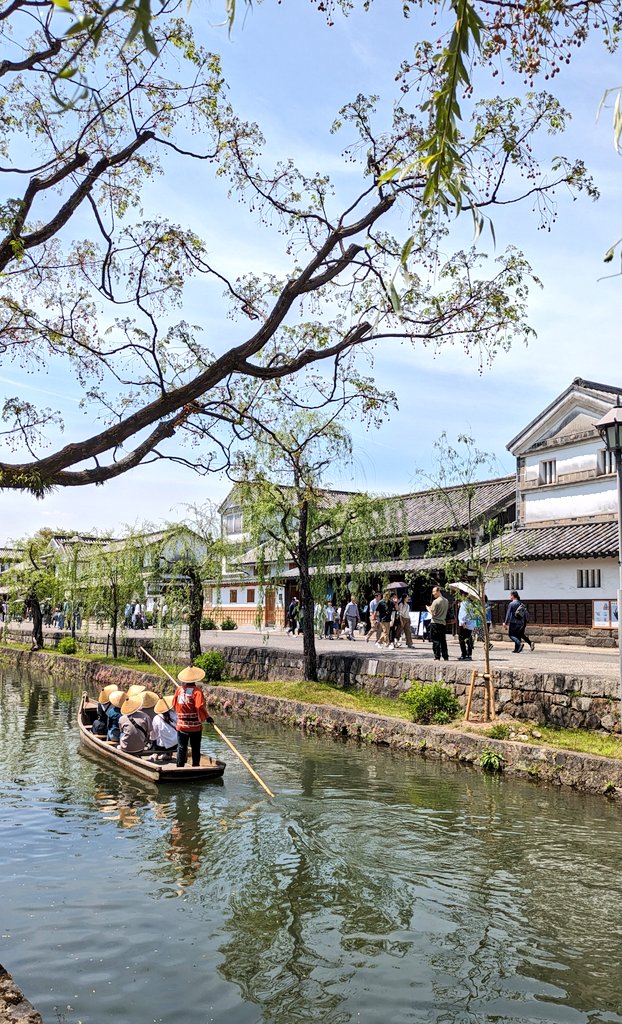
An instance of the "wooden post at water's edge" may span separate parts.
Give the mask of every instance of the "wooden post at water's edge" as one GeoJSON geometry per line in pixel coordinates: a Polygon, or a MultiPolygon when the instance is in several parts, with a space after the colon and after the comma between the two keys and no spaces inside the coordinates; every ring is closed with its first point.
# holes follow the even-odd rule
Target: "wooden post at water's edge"
{"type": "Polygon", "coordinates": [[[483,680],[484,688],[484,721],[494,721],[495,717],[495,693],[492,672],[480,672],[474,669],[471,673],[465,710],[465,721],[469,721],[471,708],[476,680],[481,676],[483,680]]]}

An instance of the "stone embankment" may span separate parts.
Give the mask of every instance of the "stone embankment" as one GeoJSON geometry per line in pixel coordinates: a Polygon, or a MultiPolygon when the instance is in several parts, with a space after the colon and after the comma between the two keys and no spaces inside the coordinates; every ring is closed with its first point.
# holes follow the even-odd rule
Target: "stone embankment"
{"type": "MultiPolygon", "coordinates": [[[[618,684],[612,679],[542,670],[505,668],[494,671],[497,714],[520,720],[527,720],[558,727],[613,731],[619,731],[618,684]]],[[[466,665],[458,662],[439,663],[429,659],[400,659],[396,652],[384,656],[374,648],[374,656],[357,652],[318,655],[318,672],[320,680],[341,687],[351,687],[382,696],[397,698],[416,680],[427,682],[441,680],[450,685],[464,708],[473,664],[466,665]]],[[[254,680],[266,679],[285,680],[301,679],[302,657],[284,649],[241,646],[219,647],[227,661],[228,673],[232,678],[254,680]]],[[[474,714],[482,712],[482,687],[476,684],[474,714]]]]}
{"type": "MultiPolygon", "coordinates": [[[[492,751],[498,755],[503,773],[573,788],[580,791],[622,798],[622,761],[548,747],[530,742],[528,733],[523,740],[499,740],[462,728],[426,726],[373,714],[253,694],[225,685],[204,686],[209,705],[216,711],[278,722],[308,731],[322,732],[340,739],[348,738],[383,745],[423,757],[449,760],[481,769],[483,753],[492,751]]],[[[19,651],[4,648],[2,655],[3,662],[31,671],[36,668],[78,683],[94,694],[112,680],[124,688],[139,680],[162,693],[171,685],[151,673],[42,652],[19,651]]],[[[281,678],[300,679],[301,660],[289,655],[286,661],[269,657],[279,652],[253,649],[243,648],[244,667],[236,648],[230,648],[230,663],[232,674],[236,665],[238,678],[281,678]]],[[[408,686],[408,680],[400,676],[399,682],[389,683],[373,691],[395,696],[408,686]]],[[[330,657],[333,671],[339,671],[343,685],[346,676],[352,686],[352,665],[338,665],[344,658],[330,657]]],[[[388,680],[397,680],[397,676],[387,675],[388,680]]]]}
{"type": "Polygon", "coordinates": [[[9,973],[0,964],[0,1024],[44,1024],[42,1017],[25,998],[9,973]]]}

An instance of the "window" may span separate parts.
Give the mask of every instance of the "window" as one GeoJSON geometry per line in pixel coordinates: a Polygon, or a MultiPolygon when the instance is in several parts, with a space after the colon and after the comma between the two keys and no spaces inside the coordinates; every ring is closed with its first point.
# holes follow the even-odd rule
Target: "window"
{"type": "Polygon", "coordinates": [[[556,482],[556,460],[551,460],[547,461],[540,462],[539,480],[541,484],[552,484],[556,482]]]}
{"type": "Polygon", "coordinates": [[[252,604],[256,603],[255,602],[255,589],[253,588],[248,588],[247,591],[247,603],[252,604]]]}
{"type": "Polygon", "coordinates": [[[614,474],[616,471],[615,456],[614,452],[604,449],[598,452],[598,471],[599,475],[614,474]]]}
{"type": "Polygon", "coordinates": [[[579,569],[577,572],[577,588],[601,588],[601,569],[579,569]]]}
{"type": "Polygon", "coordinates": [[[229,535],[240,534],[242,531],[242,515],[241,511],[229,513],[223,517],[223,528],[225,535],[229,535]]]}
{"type": "Polygon", "coordinates": [[[513,590],[520,591],[522,590],[524,585],[523,580],[523,572],[513,572],[504,574],[504,588],[509,591],[513,590]]]}
{"type": "Polygon", "coordinates": [[[229,604],[237,604],[237,589],[231,589],[230,592],[229,604]]]}

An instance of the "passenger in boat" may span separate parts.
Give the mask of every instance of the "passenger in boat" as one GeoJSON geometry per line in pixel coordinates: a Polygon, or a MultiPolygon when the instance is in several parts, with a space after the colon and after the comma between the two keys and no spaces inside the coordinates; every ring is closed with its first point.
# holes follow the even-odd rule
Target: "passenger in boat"
{"type": "Polygon", "coordinates": [[[187,759],[188,744],[190,743],[193,767],[200,766],[202,724],[213,720],[207,711],[203,690],[198,684],[205,677],[205,672],[197,667],[191,666],[178,673],[179,684],[173,698],[173,708],[177,715],[177,767],[184,767],[187,759]]]}
{"type": "Polygon", "coordinates": [[[177,733],[176,729],[177,717],[176,713],[173,709],[173,703],[174,695],[169,695],[159,699],[154,708],[154,717],[152,723],[151,737],[153,742],[155,754],[149,759],[158,763],[166,763],[172,759],[172,755],[177,749],[177,733]]]}
{"type": "Polygon", "coordinates": [[[92,726],[92,733],[102,739],[106,740],[108,729],[108,725],[107,710],[110,705],[109,695],[118,689],[117,684],[109,684],[100,691],[98,696],[97,715],[92,726]]]}
{"type": "Polygon", "coordinates": [[[146,690],[141,694],[139,695],[141,699],[141,710],[148,716],[150,723],[150,727],[152,727],[155,715],[155,706],[160,699],[158,694],[150,690],[146,690]]]}
{"type": "Polygon", "coordinates": [[[121,716],[121,706],[127,700],[127,695],[124,691],[118,690],[114,690],[109,696],[109,705],[106,713],[108,725],[107,738],[108,742],[114,743],[118,744],[120,739],[120,728],[119,724],[121,716]]]}
{"type": "Polygon", "coordinates": [[[151,738],[151,720],[141,707],[142,701],[142,695],[128,697],[121,706],[121,716],[119,721],[120,737],[119,749],[124,752],[136,755],[141,754],[146,748],[150,748],[151,738]]]}

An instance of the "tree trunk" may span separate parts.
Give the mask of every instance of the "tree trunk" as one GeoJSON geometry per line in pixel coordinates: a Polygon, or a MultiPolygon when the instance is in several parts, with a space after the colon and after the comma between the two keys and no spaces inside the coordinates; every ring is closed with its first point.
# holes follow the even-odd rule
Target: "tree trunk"
{"type": "Polygon", "coordinates": [[[298,564],[300,575],[301,602],[303,606],[303,665],[304,679],[307,681],[318,682],[317,656],[315,643],[314,620],[314,603],[310,581],[307,533],[308,525],[308,502],[302,501],[300,508],[298,539],[298,564]]]}
{"type": "Polygon", "coordinates": [[[201,653],[201,621],[203,614],[203,588],[201,579],[195,568],[188,565],[185,569],[185,574],[190,578],[189,611],[189,647],[191,664],[201,653]]]}
{"type": "Polygon", "coordinates": [[[44,645],[43,630],[42,625],[43,619],[40,604],[38,598],[32,594],[29,600],[30,608],[32,612],[33,631],[33,649],[42,649],[44,645]]]}
{"type": "Polygon", "coordinates": [[[117,634],[119,611],[117,591],[114,583],[112,587],[111,627],[112,655],[115,660],[118,656],[117,641],[117,634]]]}

